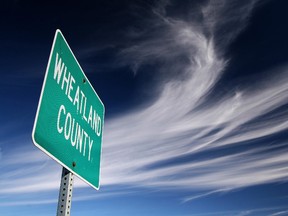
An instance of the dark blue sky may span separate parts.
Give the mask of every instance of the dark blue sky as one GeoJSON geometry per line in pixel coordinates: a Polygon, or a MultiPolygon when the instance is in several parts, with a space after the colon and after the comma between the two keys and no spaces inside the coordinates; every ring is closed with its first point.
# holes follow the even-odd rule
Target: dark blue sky
{"type": "Polygon", "coordinates": [[[0,128],[0,215],[55,215],[60,181],[61,167],[32,144],[31,135],[42,84],[55,31],[61,30],[91,83],[105,105],[106,110],[101,171],[101,187],[98,192],[78,179],[75,180],[73,196],[72,215],[156,215],[175,216],[197,215],[205,216],[216,215],[233,216],[288,215],[288,191],[287,187],[288,167],[287,107],[288,97],[288,28],[287,0],[258,0],[168,1],[83,1],[79,2],[51,1],[44,2],[15,0],[1,2],[0,13],[0,74],[0,99],[1,103],[0,128]]]}

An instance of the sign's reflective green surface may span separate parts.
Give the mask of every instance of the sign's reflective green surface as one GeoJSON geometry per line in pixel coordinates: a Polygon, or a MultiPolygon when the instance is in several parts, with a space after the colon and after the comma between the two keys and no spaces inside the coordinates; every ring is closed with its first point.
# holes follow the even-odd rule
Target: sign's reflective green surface
{"type": "Polygon", "coordinates": [[[85,181],[93,187],[99,189],[100,164],[104,117],[104,106],[85,75],[76,59],[63,36],[59,30],[57,30],[55,36],[46,72],[34,125],[32,136],[34,144],[62,165],[85,181]]]}

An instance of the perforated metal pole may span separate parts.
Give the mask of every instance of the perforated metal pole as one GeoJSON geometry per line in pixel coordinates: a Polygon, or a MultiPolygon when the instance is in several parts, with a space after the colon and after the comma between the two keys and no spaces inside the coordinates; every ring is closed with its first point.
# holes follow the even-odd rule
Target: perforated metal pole
{"type": "Polygon", "coordinates": [[[72,193],[73,189],[73,177],[74,179],[73,173],[70,172],[70,171],[63,167],[62,172],[61,182],[59,194],[58,205],[57,212],[57,216],[70,216],[71,212],[72,193]]]}

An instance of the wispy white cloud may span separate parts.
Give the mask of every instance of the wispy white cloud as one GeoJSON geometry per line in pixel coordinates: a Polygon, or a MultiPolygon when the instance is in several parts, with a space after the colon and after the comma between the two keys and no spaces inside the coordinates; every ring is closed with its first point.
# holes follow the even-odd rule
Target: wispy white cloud
{"type": "Polygon", "coordinates": [[[288,210],[284,210],[286,211],[279,211],[275,213],[273,213],[269,216],[274,216],[283,215],[287,215],[288,214],[288,210]]]}
{"type": "Polygon", "coordinates": [[[277,133],[287,129],[287,111],[272,112],[288,102],[287,66],[273,72],[278,78],[268,77],[269,82],[258,82],[251,88],[240,86],[236,89],[230,89],[232,93],[212,98],[211,93],[225,70],[228,61],[221,55],[226,46],[216,46],[215,42],[226,37],[233,38],[244,28],[256,1],[251,1],[247,3],[238,3],[234,1],[211,1],[202,7],[203,19],[200,23],[195,23],[169,16],[162,7],[160,12],[156,11],[155,24],[151,28],[151,36],[134,46],[128,48],[122,52],[128,62],[130,61],[134,69],[148,62],[157,62],[157,66],[169,76],[161,85],[162,90],[157,99],[146,107],[107,121],[105,129],[106,135],[104,141],[102,179],[105,184],[114,184],[115,175],[121,183],[149,186],[171,188],[198,188],[216,190],[230,188],[236,188],[284,180],[287,176],[287,152],[282,150],[287,148],[287,143],[279,143],[266,149],[270,142],[247,147],[248,143],[277,133]],[[217,30],[224,26],[230,26],[228,35],[221,36],[217,30]],[[217,151],[239,147],[237,152],[214,154],[217,151]],[[240,7],[243,13],[236,13],[231,18],[228,14],[240,7]],[[211,155],[208,157],[199,157],[200,154],[211,155]],[[171,162],[182,160],[181,164],[171,162]],[[230,11],[226,15],[223,11],[230,11]],[[238,25],[234,27],[236,20],[238,25]]]}
{"type": "Polygon", "coordinates": [[[3,201],[3,203],[1,200],[0,206],[6,206],[4,207],[15,206],[36,205],[41,205],[46,204],[57,203],[58,200],[56,199],[45,199],[40,200],[32,199],[34,200],[29,199],[28,200],[14,201],[5,201],[7,202],[3,201]]]}
{"type": "Polygon", "coordinates": [[[27,193],[32,192],[47,191],[58,188],[61,169],[56,164],[51,162],[47,156],[43,155],[43,153],[32,148],[32,145],[31,148],[23,147],[8,152],[4,151],[3,153],[3,157],[1,160],[0,170],[2,174],[0,177],[0,186],[1,188],[0,195],[11,194],[27,193]],[[48,172],[57,173],[57,175],[54,175],[48,172]],[[59,171],[56,171],[58,167],[59,171]]]}
{"type": "Polygon", "coordinates": [[[183,199],[182,200],[183,203],[189,202],[194,200],[197,199],[212,195],[213,194],[219,193],[228,192],[231,190],[229,189],[218,189],[220,190],[216,190],[202,193],[201,195],[201,193],[193,196],[186,197],[183,199]]]}
{"type": "Polygon", "coordinates": [[[226,216],[243,216],[262,215],[266,215],[273,216],[278,214],[279,212],[279,215],[282,215],[282,211],[284,216],[286,212],[287,214],[287,211],[285,211],[285,207],[281,206],[277,206],[279,207],[267,208],[258,208],[243,210],[245,209],[241,210],[242,209],[234,210],[217,212],[201,213],[198,214],[196,213],[192,215],[199,216],[219,216],[217,215],[226,216]]]}

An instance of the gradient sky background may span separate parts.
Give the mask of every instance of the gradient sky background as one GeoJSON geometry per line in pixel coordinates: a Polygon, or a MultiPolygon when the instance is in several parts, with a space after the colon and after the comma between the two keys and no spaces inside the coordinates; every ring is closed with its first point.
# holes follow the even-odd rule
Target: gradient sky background
{"type": "Polygon", "coordinates": [[[284,0],[194,0],[188,1],[100,0],[85,2],[3,0],[0,4],[0,74],[0,215],[45,216],[56,214],[61,167],[32,144],[31,135],[39,97],[53,39],[56,29],[61,30],[87,76],[105,105],[106,110],[101,179],[101,187],[98,192],[78,179],[74,181],[72,215],[98,215],[107,216],[118,215],[208,216],[212,215],[235,216],[255,216],[262,215],[279,216],[288,215],[288,120],[288,42],[288,2],[284,0]]]}

